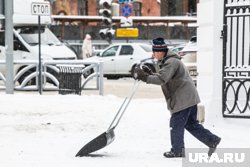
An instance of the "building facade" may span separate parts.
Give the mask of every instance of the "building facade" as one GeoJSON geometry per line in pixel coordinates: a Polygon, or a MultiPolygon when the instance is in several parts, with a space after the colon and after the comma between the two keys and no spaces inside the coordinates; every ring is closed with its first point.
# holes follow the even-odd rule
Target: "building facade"
{"type": "MultiPolygon", "coordinates": [[[[184,15],[192,13],[196,13],[196,5],[198,0],[134,0],[133,3],[133,15],[136,16],[165,16],[184,15]]],[[[99,15],[99,9],[101,8],[99,4],[100,0],[57,0],[53,2],[52,6],[53,10],[53,14],[57,15],[61,14],[66,15],[87,15],[92,16],[99,15]]],[[[118,3],[118,0],[113,0],[113,3],[118,3]]],[[[120,8],[122,8],[122,5],[120,5],[120,8]]]]}
{"type": "MultiPolygon", "coordinates": [[[[198,0],[174,0],[176,1],[168,0],[133,0],[133,12],[132,16],[168,16],[187,15],[188,11],[190,11],[190,6],[191,2],[195,2],[198,0]],[[172,4],[176,5],[175,9],[170,9],[174,7],[172,4]]],[[[188,27],[187,24],[180,24],[173,26],[169,26],[169,24],[165,22],[158,23],[147,21],[145,22],[132,22],[139,30],[139,35],[137,39],[145,40],[153,38],[157,36],[161,36],[167,39],[189,39],[191,36],[196,35],[196,27],[188,27]]],[[[91,21],[82,19],[78,20],[70,19],[72,20],[62,19],[63,20],[58,19],[55,23],[52,28],[55,34],[65,40],[69,40],[73,39],[76,40],[83,39],[86,33],[91,35],[94,40],[100,40],[99,30],[106,27],[99,21],[91,21]]],[[[53,15],[64,15],[95,16],[99,15],[99,10],[102,8],[99,4],[100,0],[57,0],[52,2],[52,11],[53,15]]],[[[118,4],[118,0],[114,0],[111,2],[118,4]]],[[[120,11],[124,4],[119,4],[120,11]]],[[[196,5],[192,11],[196,11],[196,5]]],[[[119,27],[119,23],[115,26],[119,27]]],[[[113,38],[117,39],[116,37],[113,38]]]]}

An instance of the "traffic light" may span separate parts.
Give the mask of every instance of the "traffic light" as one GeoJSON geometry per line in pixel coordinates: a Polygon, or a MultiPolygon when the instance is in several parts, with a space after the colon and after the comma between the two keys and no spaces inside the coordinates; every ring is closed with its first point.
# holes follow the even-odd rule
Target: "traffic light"
{"type": "Polygon", "coordinates": [[[119,12],[116,4],[112,3],[112,0],[100,0],[99,6],[100,4],[101,8],[99,11],[100,15],[102,15],[102,20],[106,28],[101,29],[99,32],[101,38],[106,40],[110,42],[112,42],[111,41],[115,34],[115,28],[113,27],[112,20],[113,11],[115,11],[114,14],[118,14],[119,12]]]}
{"type": "Polygon", "coordinates": [[[108,28],[103,28],[105,29],[101,29],[99,32],[100,36],[102,39],[106,39],[108,30],[110,29],[108,28]]]}
{"type": "Polygon", "coordinates": [[[111,26],[112,22],[112,0],[100,0],[100,3],[99,3],[102,8],[102,9],[99,10],[99,14],[103,16],[103,23],[107,26],[111,25],[109,26],[111,26]]]}
{"type": "Polygon", "coordinates": [[[114,36],[115,34],[115,29],[111,28],[103,28],[105,29],[101,29],[99,32],[101,38],[106,40],[110,42],[114,36]]]}
{"type": "Polygon", "coordinates": [[[115,34],[115,30],[112,28],[108,30],[106,36],[107,40],[110,41],[111,41],[115,34]]]}

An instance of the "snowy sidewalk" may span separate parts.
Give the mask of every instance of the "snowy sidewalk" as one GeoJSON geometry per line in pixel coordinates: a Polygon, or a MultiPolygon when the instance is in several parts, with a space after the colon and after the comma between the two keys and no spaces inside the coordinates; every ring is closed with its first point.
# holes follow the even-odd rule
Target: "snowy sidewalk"
{"type": "MultiPolygon", "coordinates": [[[[99,151],[95,152],[96,157],[74,157],[81,147],[97,136],[104,132],[108,127],[124,99],[112,95],[104,96],[91,95],[87,96],[68,95],[64,96],[60,95],[27,95],[23,94],[13,95],[8,95],[0,94],[0,166],[7,167],[96,167],[102,166],[107,167],[164,167],[168,166],[175,167],[182,167],[182,159],[165,159],[162,154],[170,149],[169,124],[169,119],[170,115],[166,108],[165,99],[141,99],[139,98],[132,100],[124,116],[115,131],[116,137],[115,141],[108,146],[99,151]]],[[[213,113],[207,113],[205,126],[223,138],[220,147],[231,148],[250,147],[249,141],[250,137],[246,135],[250,122],[249,120],[223,119],[219,110],[217,114],[213,113]]],[[[186,147],[191,148],[206,148],[203,144],[199,142],[186,132],[185,139],[186,147]]]]}

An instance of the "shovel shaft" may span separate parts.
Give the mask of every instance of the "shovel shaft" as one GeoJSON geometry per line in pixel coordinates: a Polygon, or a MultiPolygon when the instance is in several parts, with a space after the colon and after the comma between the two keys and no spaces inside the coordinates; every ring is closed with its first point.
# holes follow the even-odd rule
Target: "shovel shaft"
{"type": "Polygon", "coordinates": [[[115,128],[119,123],[124,113],[128,106],[136,91],[138,87],[140,82],[136,80],[135,79],[134,85],[128,97],[125,98],[117,113],[112,121],[112,122],[107,131],[98,136],[92,140],[80,149],[76,155],[76,157],[88,156],[89,154],[93,152],[101,149],[111,143],[115,138],[114,130],[115,128]]]}
{"type": "Polygon", "coordinates": [[[129,94],[130,95],[126,97],[123,102],[114,118],[111,123],[107,131],[108,131],[112,128],[114,129],[119,123],[123,115],[132,99],[138,87],[140,82],[137,80],[135,80],[134,85],[132,89],[129,94]]]}

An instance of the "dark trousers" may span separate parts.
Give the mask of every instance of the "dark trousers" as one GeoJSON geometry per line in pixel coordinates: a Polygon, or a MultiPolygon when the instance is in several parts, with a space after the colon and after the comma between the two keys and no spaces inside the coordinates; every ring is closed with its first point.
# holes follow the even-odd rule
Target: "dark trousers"
{"type": "Polygon", "coordinates": [[[219,140],[219,137],[215,135],[208,130],[203,127],[197,120],[197,104],[193,106],[185,109],[176,113],[172,114],[170,121],[171,135],[171,142],[172,148],[171,150],[176,153],[180,153],[184,147],[184,128],[200,141],[209,147],[211,147],[215,142],[219,140]]]}

